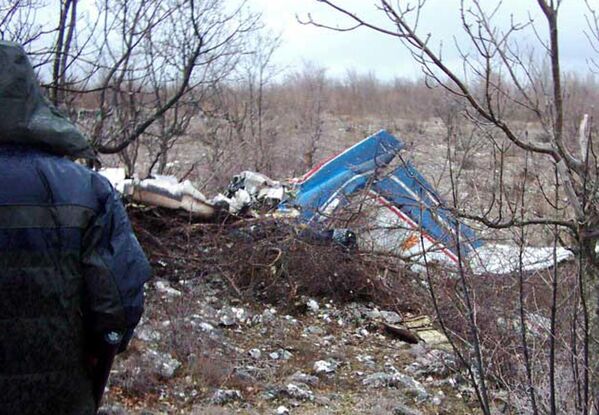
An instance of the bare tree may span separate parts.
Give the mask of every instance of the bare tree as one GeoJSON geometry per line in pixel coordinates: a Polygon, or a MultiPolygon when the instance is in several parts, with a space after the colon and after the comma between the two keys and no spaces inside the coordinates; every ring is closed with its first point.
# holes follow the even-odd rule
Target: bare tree
{"type": "MultiPolygon", "coordinates": [[[[339,1],[317,0],[347,19],[347,26],[329,25],[310,16],[303,22],[339,32],[364,28],[399,39],[421,66],[429,86],[440,87],[464,103],[463,115],[484,132],[496,167],[491,177],[493,191],[479,210],[463,204],[459,200],[459,181],[448,150],[449,171],[452,193],[447,208],[463,218],[477,222],[489,228],[521,231],[520,245],[526,244],[525,228],[542,225],[552,235],[554,246],[563,241],[577,253],[579,264],[578,292],[567,298],[576,305],[572,321],[577,327],[568,353],[573,359],[577,395],[576,404],[570,407],[558,398],[561,392],[557,385],[558,355],[562,349],[559,343],[560,282],[556,264],[554,273],[549,276],[552,300],[550,310],[551,336],[546,348],[547,392],[541,396],[539,379],[533,378],[526,329],[529,317],[522,305],[521,320],[521,345],[524,351],[529,399],[533,413],[561,413],[573,410],[586,414],[597,410],[596,396],[599,390],[599,349],[595,340],[599,335],[596,291],[599,275],[599,264],[594,251],[599,235],[599,204],[596,196],[599,183],[597,160],[590,130],[581,131],[582,140],[575,135],[568,136],[567,123],[579,122],[583,114],[568,114],[560,57],[558,17],[561,0],[536,0],[543,21],[525,20],[503,28],[495,24],[501,4],[497,2],[488,9],[489,3],[478,0],[461,0],[461,23],[469,45],[455,44],[465,69],[461,74],[447,64],[441,52],[433,47],[430,35],[421,32],[420,27],[425,0],[409,3],[378,0],[375,7],[387,18],[384,23],[369,20],[350,10],[339,1]],[[507,155],[518,150],[518,166],[537,164],[537,172],[531,172],[529,166],[519,170],[518,192],[506,186],[506,172],[513,166],[506,162],[507,155]],[[546,209],[539,209],[531,204],[526,189],[536,185],[546,209]],[[523,32],[538,40],[536,50],[529,50],[517,41],[523,32]],[[542,133],[529,134],[528,122],[534,124],[542,133]]],[[[474,282],[460,261],[460,296],[470,331],[468,340],[473,352],[472,363],[477,371],[471,377],[484,413],[491,413],[486,354],[483,345],[484,329],[477,320],[478,308],[472,289],[474,282]]],[[[597,49],[597,14],[588,1],[587,37],[597,49]]]]}
{"type": "Polygon", "coordinates": [[[0,2],[0,39],[17,42],[24,45],[28,45],[48,33],[48,28],[38,21],[40,11],[47,6],[47,2],[40,0],[20,0],[6,1],[0,2]]]}
{"type": "Polygon", "coordinates": [[[294,121],[294,137],[299,143],[303,156],[303,162],[302,169],[307,170],[313,167],[315,162],[318,149],[324,133],[324,119],[326,104],[326,93],[325,88],[327,81],[326,74],[326,70],[311,63],[305,63],[302,69],[292,74],[287,78],[286,83],[289,87],[290,91],[285,92],[293,97],[296,117],[294,121]]]}
{"type": "Polygon", "coordinates": [[[41,19],[38,14],[56,5],[32,0],[3,3],[0,18],[8,23],[1,33],[5,39],[22,42],[33,56],[35,63],[55,105],[77,117],[81,109],[95,114],[86,117],[83,124],[94,146],[102,154],[120,154],[132,174],[137,157],[140,138],[146,142],[161,141],[156,145],[151,145],[153,157],[160,161],[158,170],[163,171],[167,161],[167,153],[177,139],[185,134],[192,118],[201,111],[202,100],[208,85],[218,82],[227,76],[245,53],[249,36],[260,26],[260,16],[251,12],[244,1],[226,6],[218,0],[99,0],[93,5],[85,4],[86,8],[77,0],[60,0],[57,26],[41,19]]]}

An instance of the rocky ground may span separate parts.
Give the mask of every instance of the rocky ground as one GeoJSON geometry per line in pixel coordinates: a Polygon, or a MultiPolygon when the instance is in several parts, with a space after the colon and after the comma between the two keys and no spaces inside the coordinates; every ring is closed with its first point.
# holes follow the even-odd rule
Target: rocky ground
{"type": "Polygon", "coordinates": [[[185,284],[170,284],[164,280],[154,281],[148,289],[147,314],[138,329],[129,351],[119,358],[113,370],[106,405],[106,413],[180,413],[213,414],[228,413],[259,414],[263,413],[334,414],[442,414],[475,413],[475,404],[471,401],[470,390],[457,370],[453,356],[442,348],[432,347],[423,342],[412,346],[383,332],[381,322],[398,324],[403,317],[392,311],[380,310],[371,304],[352,303],[341,306],[322,299],[306,299],[305,312],[294,315],[283,314],[273,306],[245,303],[229,296],[222,280],[212,277],[208,280],[194,280],[185,284]]]}
{"type": "MultiPolygon", "coordinates": [[[[413,313],[381,308],[373,302],[340,302],[321,297],[297,295],[291,304],[269,304],[231,287],[231,279],[216,272],[207,273],[193,263],[194,258],[181,251],[160,255],[161,250],[148,246],[148,236],[139,231],[138,222],[135,227],[150,254],[156,276],[146,287],[146,312],[127,351],[118,357],[113,369],[101,413],[108,414],[234,414],[474,414],[479,412],[473,394],[442,336],[431,328],[429,319],[413,313]],[[413,345],[414,338],[398,335],[397,327],[407,328],[419,343],[413,345]]],[[[166,243],[160,236],[152,238],[154,244],[166,243]]]]}

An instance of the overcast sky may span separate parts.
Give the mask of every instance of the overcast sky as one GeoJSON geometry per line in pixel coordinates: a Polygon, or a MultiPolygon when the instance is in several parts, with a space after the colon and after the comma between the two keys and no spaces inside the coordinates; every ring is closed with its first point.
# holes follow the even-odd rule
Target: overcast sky
{"type": "MultiPolygon", "coordinates": [[[[420,72],[398,40],[362,28],[353,32],[340,33],[298,23],[295,17],[306,18],[309,12],[315,20],[332,25],[342,25],[346,22],[339,13],[313,0],[248,0],[252,7],[263,14],[265,24],[276,33],[281,33],[282,44],[275,58],[278,64],[291,68],[301,66],[303,61],[310,61],[327,69],[328,75],[343,76],[349,68],[364,73],[372,71],[380,78],[389,79],[396,77],[417,77],[420,72]]],[[[588,27],[585,20],[586,8],[584,0],[563,0],[559,16],[562,65],[565,70],[574,70],[584,73],[588,72],[587,59],[596,56],[583,32],[588,27]]],[[[461,46],[469,47],[461,31],[459,0],[428,0],[424,10],[421,26],[421,33],[431,33],[433,45],[438,46],[442,41],[445,58],[455,66],[458,62],[456,54],[452,52],[455,37],[461,46]]],[[[499,26],[507,27],[511,14],[519,22],[525,21],[529,15],[536,21],[540,33],[546,34],[546,24],[535,0],[504,0],[498,16],[499,26]]],[[[375,0],[338,0],[337,3],[375,22],[385,22],[385,17],[373,7],[375,0]]],[[[519,39],[519,43],[531,45],[536,42],[534,32],[530,31],[519,39]]],[[[482,4],[489,7],[497,4],[497,0],[482,0],[482,4]]],[[[587,0],[592,4],[596,4],[599,11],[599,0],[587,0]]]]}

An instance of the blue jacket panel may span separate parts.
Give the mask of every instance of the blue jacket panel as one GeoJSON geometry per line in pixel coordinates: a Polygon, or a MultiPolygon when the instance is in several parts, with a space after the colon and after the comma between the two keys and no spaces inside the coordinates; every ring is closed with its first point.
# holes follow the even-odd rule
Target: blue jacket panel
{"type": "Polygon", "coordinates": [[[121,348],[125,347],[143,311],[143,286],[150,276],[150,267],[133,232],[124,208],[117,194],[106,179],[94,172],[65,158],[29,148],[8,145],[0,147],[0,390],[0,413],[38,413],[31,403],[38,405],[42,414],[52,408],[53,413],[93,413],[91,385],[84,361],[89,350],[89,339],[111,330],[127,333],[121,348]]]}

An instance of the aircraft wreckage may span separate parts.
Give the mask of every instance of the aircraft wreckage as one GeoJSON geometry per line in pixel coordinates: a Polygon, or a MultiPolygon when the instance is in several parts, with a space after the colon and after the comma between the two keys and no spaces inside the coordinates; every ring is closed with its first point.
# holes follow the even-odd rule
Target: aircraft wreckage
{"type": "MultiPolygon", "coordinates": [[[[333,239],[345,243],[357,242],[360,249],[394,255],[418,264],[434,262],[454,266],[461,261],[475,273],[488,273],[501,274],[513,272],[519,268],[520,248],[509,244],[495,244],[484,241],[473,228],[456,217],[448,208],[432,185],[408,162],[402,161],[391,166],[404,146],[402,142],[387,132],[382,130],[318,165],[301,177],[282,182],[273,180],[261,174],[248,171],[234,177],[224,193],[209,200],[188,181],[180,182],[172,176],[157,176],[145,180],[125,179],[124,169],[105,169],[101,171],[112,183],[119,192],[137,202],[174,209],[182,209],[200,218],[211,220],[224,212],[234,215],[252,215],[257,207],[270,211],[268,215],[288,218],[313,228],[321,235],[323,231],[333,239]],[[346,230],[348,225],[355,231],[346,230]]],[[[522,250],[522,270],[529,271],[546,268],[555,264],[553,247],[527,247],[522,250]]],[[[566,248],[556,248],[555,257],[558,263],[574,257],[566,248]]]]}

